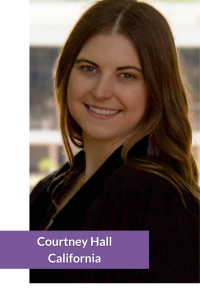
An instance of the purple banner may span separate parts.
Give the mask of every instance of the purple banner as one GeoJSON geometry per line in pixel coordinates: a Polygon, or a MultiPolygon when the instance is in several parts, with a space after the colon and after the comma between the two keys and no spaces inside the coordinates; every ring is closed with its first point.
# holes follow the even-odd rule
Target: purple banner
{"type": "Polygon", "coordinates": [[[149,269],[149,231],[0,231],[0,269],[149,269]]]}

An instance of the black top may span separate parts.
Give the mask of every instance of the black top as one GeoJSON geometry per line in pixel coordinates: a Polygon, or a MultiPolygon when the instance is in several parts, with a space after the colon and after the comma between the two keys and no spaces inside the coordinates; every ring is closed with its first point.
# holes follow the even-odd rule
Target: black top
{"type": "MultiPolygon", "coordinates": [[[[41,270],[30,270],[30,282],[87,282],[119,282],[123,283],[130,282],[178,282],[182,283],[189,282],[199,282],[199,220],[193,214],[199,215],[198,207],[190,195],[184,192],[184,200],[191,213],[184,207],[180,194],[176,190],[166,179],[148,172],[137,170],[124,163],[121,157],[122,145],[113,153],[97,171],[82,187],[56,216],[48,230],[149,230],[150,240],[150,270],[41,270]]],[[[31,193],[32,202],[30,212],[30,230],[43,230],[56,210],[47,191],[49,184],[54,177],[68,170],[70,164],[66,164],[58,173],[50,176],[39,183],[31,193]]],[[[148,137],[145,137],[130,150],[128,157],[129,161],[141,157],[148,160],[158,162],[159,158],[147,155],[148,137]]],[[[80,163],[84,164],[84,150],[75,157],[75,169],[80,163]]],[[[60,178],[55,184],[59,183],[64,178],[60,178]]],[[[61,184],[58,193],[63,189],[61,184]]]]}

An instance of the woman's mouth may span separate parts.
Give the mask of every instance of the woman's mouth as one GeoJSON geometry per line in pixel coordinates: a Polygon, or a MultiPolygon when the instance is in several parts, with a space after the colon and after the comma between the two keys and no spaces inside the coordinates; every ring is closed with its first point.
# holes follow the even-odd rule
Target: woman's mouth
{"type": "Polygon", "coordinates": [[[118,114],[122,110],[118,110],[107,108],[102,107],[104,108],[97,107],[99,108],[93,106],[87,105],[85,103],[85,105],[91,114],[94,116],[102,118],[102,117],[107,119],[108,118],[113,117],[118,114]]]}

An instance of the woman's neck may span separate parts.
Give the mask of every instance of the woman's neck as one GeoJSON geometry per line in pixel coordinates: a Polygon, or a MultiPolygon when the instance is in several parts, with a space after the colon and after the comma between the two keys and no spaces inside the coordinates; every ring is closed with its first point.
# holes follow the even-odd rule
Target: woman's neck
{"type": "Polygon", "coordinates": [[[115,150],[123,144],[125,140],[125,138],[116,140],[110,140],[94,139],[89,137],[85,137],[83,133],[83,138],[85,153],[86,165],[84,182],[86,182],[101,166],[115,150]]]}

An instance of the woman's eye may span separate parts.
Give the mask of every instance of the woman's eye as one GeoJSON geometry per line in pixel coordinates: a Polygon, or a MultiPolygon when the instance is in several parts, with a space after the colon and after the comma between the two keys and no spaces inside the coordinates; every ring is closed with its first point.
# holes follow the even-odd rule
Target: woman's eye
{"type": "Polygon", "coordinates": [[[120,77],[127,80],[131,79],[135,79],[136,77],[134,75],[127,73],[123,73],[118,76],[120,77]]]}
{"type": "Polygon", "coordinates": [[[94,67],[88,66],[82,66],[84,67],[80,67],[86,72],[93,73],[97,73],[97,71],[94,67]]]}

